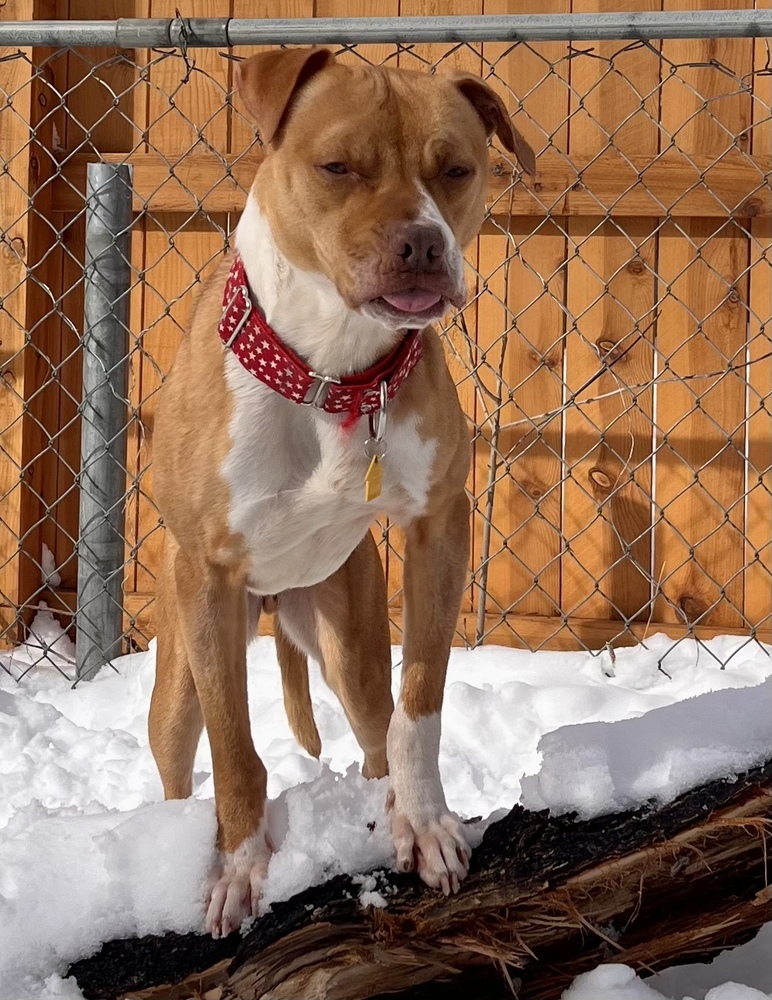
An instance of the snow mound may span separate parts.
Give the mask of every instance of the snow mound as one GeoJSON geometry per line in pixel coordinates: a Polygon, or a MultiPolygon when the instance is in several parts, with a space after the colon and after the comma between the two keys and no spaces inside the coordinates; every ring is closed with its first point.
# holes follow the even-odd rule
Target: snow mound
{"type": "MultiPolygon", "coordinates": [[[[206,879],[216,855],[211,752],[204,736],[194,766],[194,798],[166,804],[148,744],[147,715],[154,674],[154,650],[121,658],[92,681],[72,688],[74,649],[49,612],[40,612],[32,626],[33,640],[0,659],[0,997],[80,997],[76,983],[60,979],[68,964],[95,951],[102,941],[127,935],[201,929],[206,879]]],[[[768,649],[740,637],[720,637],[704,645],[654,636],[643,646],[616,651],[615,659],[583,653],[535,653],[491,647],[451,651],[445,700],[440,765],[449,806],[463,816],[486,817],[472,829],[478,841],[488,822],[518,801],[591,814],[654,798],[660,802],[708,774],[735,773],[758,759],[763,744],[772,745],[760,708],[769,695],[772,666],[768,649]],[[570,780],[559,768],[572,768],[570,780]]],[[[264,898],[267,905],[340,872],[354,873],[392,866],[393,858],[384,806],[386,781],[365,781],[360,772],[361,754],[339,705],[313,666],[310,686],[324,751],[320,761],[309,758],[294,740],[286,720],[273,641],[257,639],[248,650],[250,717],[255,744],[269,772],[269,828],[277,849],[269,869],[264,898]]],[[[628,976],[608,997],[660,996],[628,976]]],[[[359,897],[363,905],[389,905],[378,885],[366,882],[359,897]]],[[[399,650],[394,650],[393,689],[399,691],[399,650]]],[[[715,994],[709,1000],[737,1000],[741,996],[715,994]]]]}

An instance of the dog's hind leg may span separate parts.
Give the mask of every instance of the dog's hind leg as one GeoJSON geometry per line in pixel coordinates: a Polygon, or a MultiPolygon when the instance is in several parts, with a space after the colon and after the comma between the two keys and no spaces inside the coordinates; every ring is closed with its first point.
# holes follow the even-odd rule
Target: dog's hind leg
{"type": "Polygon", "coordinates": [[[286,592],[279,597],[278,612],[282,627],[298,648],[319,662],[327,682],[340,701],[364,755],[363,774],[367,777],[381,777],[387,773],[386,738],[392,711],[390,643],[385,580],[375,541],[369,531],[343,566],[327,580],[311,588],[286,592]]]}
{"type": "Polygon", "coordinates": [[[281,675],[285,709],[290,727],[298,743],[313,757],[318,759],[321,753],[321,742],[314,718],[309,688],[307,656],[289,638],[285,633],[278,615],[274,622],[274,632],[281,675]]]}
{"type": "Polygon", "coordinates": [[[203,727],[203,719],[199,701],[189,664],[178,615],[174,611],[176,604],[175,593],[174,566],[177,544],[167,529],[162,565],[157,582],[157,626],[156,673],[149,714],[149,736],[151,749],[160,774],[166,799],[186,798],[192,794],[192,778],[194,757],[203,727]]]}

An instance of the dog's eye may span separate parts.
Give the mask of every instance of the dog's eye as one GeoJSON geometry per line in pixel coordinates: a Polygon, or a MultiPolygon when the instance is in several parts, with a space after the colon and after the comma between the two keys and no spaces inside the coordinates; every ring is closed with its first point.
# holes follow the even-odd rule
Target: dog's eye
{"type": "Polygon", "coordinates": [[[321,165],[321,169],[331,174],[338,175],[343,175],[349,173],[347,165],[342,162],[335,161],[321,165]]]}
{"type": "Polygon", "coordinates": [[[467,176],[470,172],[469,168],[459,165],[451,167],[445,171],[445,176],[453,179],[467,176]]]}

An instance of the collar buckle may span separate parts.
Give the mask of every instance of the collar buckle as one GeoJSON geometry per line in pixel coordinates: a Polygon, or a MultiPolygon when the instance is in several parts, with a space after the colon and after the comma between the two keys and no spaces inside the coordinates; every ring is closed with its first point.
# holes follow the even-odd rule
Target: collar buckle
{"type": "Polygon", "coordinates": [[[246,284],[241,284],[236,289],[234,293],[223,310],[222,317],[224,318],[235,304],[238,296],[242,294],[246,308],[242,314],[228,340],[224,342],[225,349],[230,349],[242,331],[252,312],[253,306],[249,290],[246,284]]]}
{"type": "Polygon", "coordinates": [[[301,405],[312,406],[316,408],[323,408],[330,390],[331,385],[341,385],[341,379],[337,377],[321,374],[310,371],[309,376],[313,381],[306,393],[306,396],[300,401],[301,405]]]}

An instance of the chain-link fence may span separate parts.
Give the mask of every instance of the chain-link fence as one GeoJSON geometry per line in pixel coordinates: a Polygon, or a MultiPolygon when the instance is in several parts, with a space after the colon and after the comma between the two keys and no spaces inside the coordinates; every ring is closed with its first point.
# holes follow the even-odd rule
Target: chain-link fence
{"type": "MultiPolygon", "coordinates": [[[[428,71],[462,68],[479,75],[501,94],[538,157],[538,175],[530,180],[501,149],[491,149],[488,215],[480,238],[467,254],[469,304],[448,321],[443,336],[473,437],[473,552],[459,627],[460,640],[555,648],[606,649],[661,633],[702,638],[728,632],[768,640],[772,607],[772,420],[772,191],[772,73],[767,40],[772,21],[761,12],[725,12],[723,22],[698,11],[685,30],[683,15],[636,18],[536,18],[516,42],[512,18],[452,19],[452,24],[369,21],[371,31],[324,22],[94,22],[89,29],[66,24],[1,25],[0,212],[2,217],[0,443],[0,629],[6,646],[27,641],[26,658],[1,657],[16,677],[43,659],[73,677],[119,652],[144,647],[153,633],[152,604],[163,531],[153,499],[150,447],[157,393],[188,319],[196,287],[225,249],[262,154],[259,140],[233,93],[233,63],[255,48],[205,49],[199,43],[333,40],[339,58],[428,71]],[[94,253],[115,268],[117,287],[102,289],[94,253]],[[99,192],[111,176],[116,184],[109,220],[99,208],[99,192]],[[99,42],[163,47],[97,48],[99,42]],[[94,163],[131,167],[100,174],[94,163]],[[69,632],[60,638],[46,610],[69,632]],[[58,47],[80,39],[93,47],[58,47]]],[[[400,635],[402,546],[395,530],[379,524],[395,642],[400,635]]]]}

